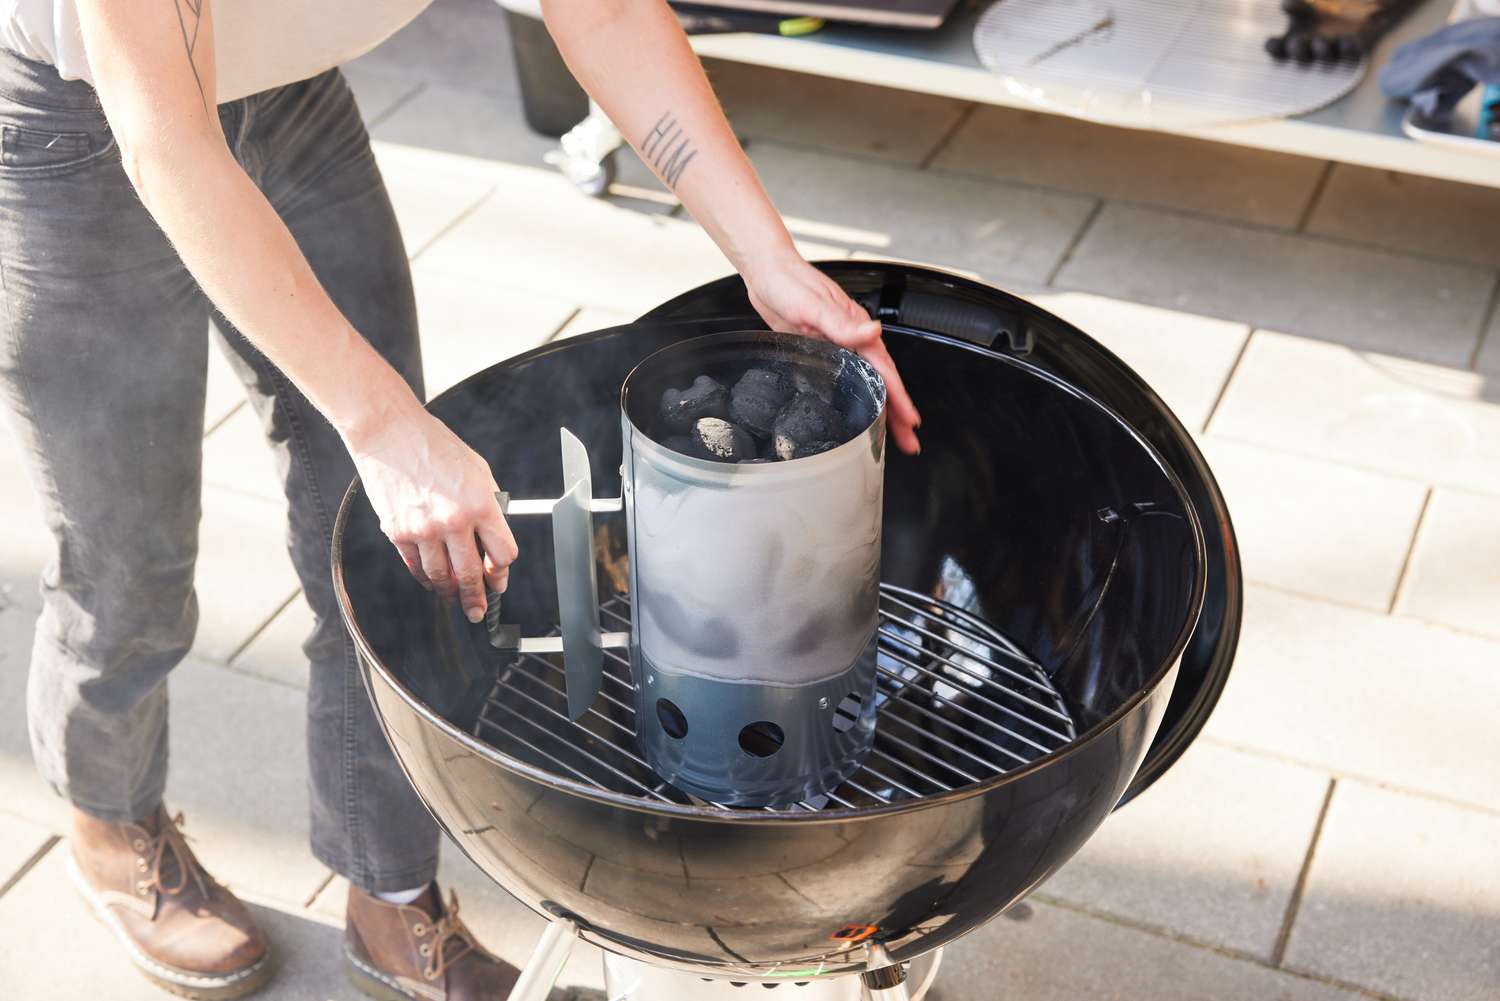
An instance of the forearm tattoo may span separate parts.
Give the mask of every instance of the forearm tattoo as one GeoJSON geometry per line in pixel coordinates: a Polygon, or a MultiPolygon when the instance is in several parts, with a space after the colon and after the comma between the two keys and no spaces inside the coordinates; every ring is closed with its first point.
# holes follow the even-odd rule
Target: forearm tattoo
{"type": "Polygon", "coordinates": [[[191,71],[200,93],[205,112],[210,112],[205,89],[197,67],[195,56],[204,7],[209,0],[169,0],[173,5],[177,15],[191,71]]]}
{"type": "Polygon", "coordinates": [[[672,112],[668,111],[663,114],[641,143],[641,154],[662,178],[669,188],[675,189],[682,174],[697,154],[697,150],[672,112]]]}

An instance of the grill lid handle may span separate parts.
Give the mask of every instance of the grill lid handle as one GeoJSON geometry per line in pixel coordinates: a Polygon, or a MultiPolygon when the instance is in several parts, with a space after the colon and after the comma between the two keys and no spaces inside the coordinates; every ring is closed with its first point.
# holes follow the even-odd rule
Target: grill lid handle
{"type": "Polygon", "coordinates": [[[551,514],[553,529],[557,591],[562,637],[521,637],[519,626],[500,622],[501,596],[491,592],[485,621],[492,647],[522,654],[563,654],[569,718],[577,721],[595,701],[603,682],[603,649],[629,647],[629,632],[605,632],[601,626],[593,550],[593,513],[623,510],[623,499],[594,499],[591,470],[586,446],[566,428],[560,428],[564,491],[557,500],[513,500],[502,490],[495,495],[507,516],[551,514]]]}

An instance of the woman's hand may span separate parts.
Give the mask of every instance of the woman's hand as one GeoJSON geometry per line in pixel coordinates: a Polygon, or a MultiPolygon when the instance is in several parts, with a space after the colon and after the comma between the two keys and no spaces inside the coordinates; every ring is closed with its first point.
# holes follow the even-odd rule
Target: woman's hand
{"type": "Polygon", "coordinates": [[[745,276],[750,301],[762,318],[775,330],[820,337],[860,355],[880,373],[887,387],[887,424],[899,449],[911,455],[921,451],[915,431],[920,424],[920,417],[883,342],[881,323],[870,318],[836,283],[792,251],[769,268],[748,270],[745,276]]]}
{"type": "Polygon", "coordinates": [[[510,568],[519,551],[495,496],[498,488],[487,463],[412,398],[410,406],[403,406],[356,431],[346,431],[345,439],[383,532],[396,547],[411,573],[423,586],[449,596],[458,595],[470,622],[482,621],[487,607],[486,590],[505,592],[510,568]]]}

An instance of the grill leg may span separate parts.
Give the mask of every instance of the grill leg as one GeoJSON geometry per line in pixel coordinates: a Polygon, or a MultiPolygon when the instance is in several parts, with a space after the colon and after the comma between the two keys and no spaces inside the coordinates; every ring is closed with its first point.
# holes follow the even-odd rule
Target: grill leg
{"type": "Polygon", "coordinates": [[[661,968],[606,952],[604,958],[606,990],[609,1001],[759,1001],[762,997],[775,1001],[863,1001],[862,989],[857,975],[798,983],[790,980],[738,982],[727,979],[707,979],[692,973],[661,968]],[[766,996],[756,989],[757,984],[778,987],[779,993],[766,996]]]}
{"type": "Polygon", "coordinates": [[[882,945],[872,944],[867,947],[868,953],[868,970],[859,975],[867,1001],[912,1001],[913,997],[907,969],[903,964],[893,962],[882,945]]]}
{"type": "Polygon", "coordinates": [[[577,929],[573,922],[562,919],[553,919],[547,926],[539,938],[516,983],[508,997],[508,1001],[546,1001],[565,965],[577,940],[577,929]]]}
{"type": "MultiPolygon", "coordinates": [[[[603,959],[607,997],[612,1001],[755,1001],[763,996],[753,989],[757,982],[737,983],[728,979],[708,979],[694,974],[657,967],[605,951],[603,959]]],[[[780,994],[765,996],[783,1001],[923,1001],[933,984],[942,955],[940,949],[919,957],[904,966],[905,978],[895,994],[872,992],[864,985],[862,974],[799,983],[789,978],[761,983],[779,987],[780,994]]]]}

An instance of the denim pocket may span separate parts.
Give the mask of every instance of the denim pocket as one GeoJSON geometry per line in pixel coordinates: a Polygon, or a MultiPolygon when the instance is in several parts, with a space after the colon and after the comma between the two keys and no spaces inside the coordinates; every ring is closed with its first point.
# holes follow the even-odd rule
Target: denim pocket
{"type": "Polygon", "coordinates": [[[113,137],[106,132],[97,136],[88,132],[43,130],[5,124],[0,130],[0,172],[31,175],[49,175],[80,167],[110,152],[114,145],[113,137]]]}

